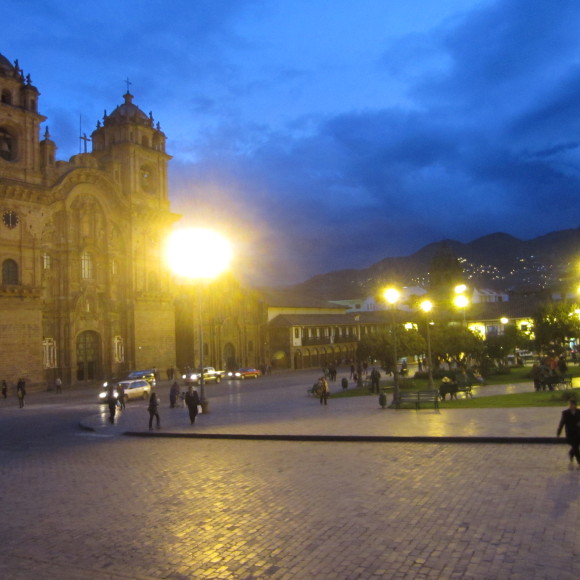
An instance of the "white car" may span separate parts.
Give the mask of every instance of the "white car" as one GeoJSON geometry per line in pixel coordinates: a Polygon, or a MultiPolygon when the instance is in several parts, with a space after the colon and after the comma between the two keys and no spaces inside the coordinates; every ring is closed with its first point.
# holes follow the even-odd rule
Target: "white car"
{"type": "MultiPolygon", "coordinates": [[[[132,399],[138,399],[140,398],[145,400],[149,398],[151,393],[151,385],[147,380],[142,379],[138,380],[130,380],[120,381],[115,389],[114,393],[115,397],[118,397],[119,386],[123,386],[125,402],[132,399]]],[[[105,403],[107,399],[108,393],[107,388],[103,388],[105,389],[98,395],[101,402],[105,403]]]]}

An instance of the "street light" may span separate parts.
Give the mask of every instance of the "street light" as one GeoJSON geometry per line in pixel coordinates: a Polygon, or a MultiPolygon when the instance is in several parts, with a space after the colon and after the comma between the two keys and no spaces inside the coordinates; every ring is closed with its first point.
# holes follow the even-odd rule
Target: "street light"
{"type": "MultiPolygon", "coordinates": [[[[171,270],[178,275],[191,280],[204,281],[210,280],[218,276],[228,268],[232,255],[231,245],[222,235],[212,230],[201,228],[191,228],[174,231],[169,237],[166,244],[167,262],[171,270]]],[[[207,410],[207,402],[205,398],[204,357],[204,345],[202,311],[202,303],[203,291],[201,283],[198,287],[198,296],[200,367],[200,400],[205,413],[207,410]]]]}
{"type": "Polygon", "coordinates": [[[387,288],[384,293],[385,300],[391,305],[391,323],[393,339],[393,346],[394,368],[393,372],[394,390],[394,404],[397,405],[400,397],[399,385],[397,369],[397,363],[398,359],[397,352],[397,339],[395,321],[395,305],[400,296],[400,292],[394,288],[387,288]]]}
{"type": "Polygon", "coordinates": [[[466,326],[466,309],[469,304],[469,300],[466,296],[462,294],[458,294],[454,299],[454,303],[456,307],[462,309],[463,313],[463,325],[466,326]]]}
{"type": "Polygon", "coordinates": [[[432,309],[433,305],[431,301],[426,299],[427,300],[422,301],[420,305],[421,309],[425,312],[426,318],[427,345],[428,355],[428,384],[430,389],[434,388],[433,384],[432,365],[431,343],[430,330],[430,323],[428,315],[432,309]]]}

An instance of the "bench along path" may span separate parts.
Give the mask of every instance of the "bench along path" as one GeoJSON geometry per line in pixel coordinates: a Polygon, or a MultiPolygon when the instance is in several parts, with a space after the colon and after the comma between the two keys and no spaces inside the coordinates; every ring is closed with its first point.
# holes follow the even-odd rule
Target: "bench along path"
{"type": "Polygon", "coordinates": [[[424,391],[410,392],[408,391],[400,393],[399,397],[395,405],[397,409],[401,409],[401,405],[408,404],[414,405],[416,409],[420,409],[422,403],[432,404],[435,409],[439,409],[439,392],[435,390],[424,391]]]}

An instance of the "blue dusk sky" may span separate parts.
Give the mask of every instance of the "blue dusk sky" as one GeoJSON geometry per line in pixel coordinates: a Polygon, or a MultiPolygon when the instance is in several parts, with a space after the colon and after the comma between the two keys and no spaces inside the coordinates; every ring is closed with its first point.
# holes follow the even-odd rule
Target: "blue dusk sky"
{"type": "Polygon", "coordinates": [[[526,240],[554,230],[579,227],[580,179],[580,5],[577,0],[99,0],[84,3],[63,0],[6,0],[0,3],[1,54],[20,65],[41,93],[39,106],[62,160],[79,152],[79,119],[89,135],[103,115],[122,103],[128,77],[135,104],[158,120],[169,141],[171,209],[183,215],[182,225],[211,225],[231,237],[236,248],[239,277],[254,284],[286,284],[300,282],[316,274],[347,268],[363,268],[385,257],[410,255],[428,243],[450,238],[465,242],[498,230],[526,240]]]}

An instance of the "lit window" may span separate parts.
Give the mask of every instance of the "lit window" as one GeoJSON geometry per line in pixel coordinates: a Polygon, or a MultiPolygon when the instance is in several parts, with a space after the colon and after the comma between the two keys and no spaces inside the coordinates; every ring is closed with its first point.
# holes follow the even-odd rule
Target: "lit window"
{"type": "Polygon", "coordinates": [[[57,364],[56,349],[56,344],[54,338],[44,338],[42,343],[43,347],[43,364],[44,368],[56,368],[57,364]]]}
{"type": "Polygon", "coordinates": [[[81,256],[81,279],[92,279],[93,275],[93,264],[91,255],[87,252],[83,252],[81,256]]]}
{"type": "Polygon", "coordinates": [[[113,339],[113,358],[116,363],[120,363],[124,362],[124,344],[122,336],[115,336],[113,339]]]}
{"type": "Polygon", "coordinates": [[[45,253],[42,256],[42,266],[44,270],[48,270],[51,269],[51,257],[49,254],[45,253]]]}

